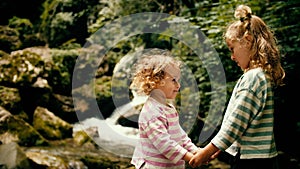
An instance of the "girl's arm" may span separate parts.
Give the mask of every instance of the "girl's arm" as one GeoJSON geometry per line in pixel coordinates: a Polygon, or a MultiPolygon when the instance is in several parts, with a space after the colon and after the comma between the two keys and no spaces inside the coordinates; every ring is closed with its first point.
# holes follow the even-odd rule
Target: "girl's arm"
{"type": "Polygon", "coordinates": [[[220,151],[216,146],[211,143],[210,143],[203,148],[198,151],[197,152],[192,158],[189,162],[189,163],[192,167],[196,167],[203,164],[207,164],[210,160],[214,159],[218,155],[220,151]]]}
{"type": "Polygon", "coordinates": [[[192,153],[188,152],[184,155],[183,160],[186,160],[184,161],[188,162],[192,159],[193,155],[192,153]]]}

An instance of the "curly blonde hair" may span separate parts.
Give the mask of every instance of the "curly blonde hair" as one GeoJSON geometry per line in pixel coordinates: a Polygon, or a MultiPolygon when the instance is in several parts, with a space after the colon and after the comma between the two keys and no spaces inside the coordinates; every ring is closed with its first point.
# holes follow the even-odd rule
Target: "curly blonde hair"
{"type": "Polygon", "coordinates": [[[251,45],[250,51],[251,51],[249,68],[247,70],[259,67],[263,68],[271,78],[274,86],[283,85],[283,80],[285,76],[285,72],[281,65],[280,60],[280,52],[277,45],[277,41],[274,34],[271,30],[260,17],[253,15],[250,7],[245,5],[239,5],[236,9],[234,15],[238,20],[230,24],[227,28],[224,34],[225,41],[239,41],[243,43],[246,42],[245,38],[246,36],[250,37],[250,41],[251,45]]]}
{"type": "Polygon", "coordinates": [[[181,61],[177,60],[171,55],[169,51],[165,50],[155,49],[153,49],[148,52],[144,53],[134,66],[134,71],[132,81],[130,87],[130,89],[135,90],[139,95],[146,94],[144,95],[149,95],[153,89],[155,89],[160,82],[161,80],[165,78],[166,70],[165,72],[164,68],[169,65],[176,66],[179,68],[181,65],[181,61]]]}

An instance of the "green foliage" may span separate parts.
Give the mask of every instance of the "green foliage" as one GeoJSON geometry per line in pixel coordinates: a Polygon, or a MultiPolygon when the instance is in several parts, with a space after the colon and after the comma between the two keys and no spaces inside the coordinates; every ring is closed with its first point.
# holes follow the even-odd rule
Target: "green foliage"
{"type": "Polygon", "coordinates": [[[130,0],[110,0],[108,1],[100,1],[93,9],[93,10],[98,9],[99,13],[98,11],[93,18],[92,23],[89,27],[89,32],[92,33],[96,32],[98,29],[102,28],[105,24],[110,22],[118,18],[138,13],[149,12],[166,13],[172,15],[181,15],[181,10],[185,10],[185,14],[188,10],[187,6],[192,7],[194,2],[190,1],[184,1],[168,0],[160,1],[146,0],[142,1],[130,0]]]}
{"type": "Polygon", "coordinates": [[[8,53],[10,53],[12,51],[19,49],[22,43],[21,42],[19,38],[19,32],[15,29],[11,28],[7,26],[0,26],[0,50],[2,50],[8,53]]]}
{"type": "Polygon", "coordinates": [[[34,26],[30,21],[29,19],[23,18],[19,18],[15,16],[13,18],[9,19],[9,22],[8,26],[18,31],[19,33],[19,38],[21,42],[21,45],[16,49],[22,49],[28,47],[37,46],[41,46],[45,45],[45,43],[39,33],[35,33],[34,26]]]}
{"type": "Polygon", "coordinates": [[[96,6],[98,6],[97,9],[99,9],[99,12],[97,12],[95,18],[93,22],[89,27],[89,30],[87,30],[91,33],[93,33],[95,32],[100,28],[107,22],[113,20],[118,16],[121,9],[122,8],[119,2],[119,1],[114,0],[112,1],[100,1],[100,3],[96,6]]]}
{"type": "Polygon", "coordinates": [[[61,12],[57,13],[51,22],[49,26],[50,30],[49,42],[51,43],[51,42],[55,44],[60,44],[64,42],[65,37],[66,37],[70,36],[70,32],[68,30],[71,25],[73,25],[74,21],[74,17],[72,13],[73,12],[61,12]]]}
{"type": "Polygon", "coordinates": [[[23,18],[19,18],[15,16],[13,18],[9,19],[8,27],[9,26],[11,28],[15,28],[21,35],[28,34],[32,34],[33,32],[33,26],[29,19],[23,18]]]}
{"type": "Polygon", "coordinates": [[[77,43],[76,44],[76,39],[72,39],[62,44],[59,48],[59,49],[66,50],[78,49],[81,48],[81,45],[77,43]]]}
{"type": "Polygon", "coordinates": [[[95,86],[96,99],[101,113],[104,118],[106,118],[110,116],[111,112],[113,112],[115,108],[116,108],[112,99],[111,84],[111,77],[106,76],[102,76],[102,77],[96,79],[95,86]]]}
{"type": "Polygon", "coordinates": [[[79,52],[80,54],[79,49],[71,49],[67,50],[61,49],[51,49],[51,52],[53,63],[50,68],[48,77],[50,86],[52,86],[55,93],[59,93],[67,95],[71,95],[72,85],[72,76],[77,57],[78,57],[79,52]]]}
{"type": "Polygon", "coordinates": [[[72,39],[76,39],[76,43],[83,45],[85,42],[88,35],[87,29],[88,17],[88,13],[90,9],[97,0],[87,1],[81,0],[65,1],[57,0],[51,1],[53,0],[46,0],[43,5],[45,10],[41,16],[41,21],[40,28],[39,32],[41,32],[46,40],[50,47],[58,47],[64,43],[72,39]]]}
{"type": "Polygon", "coordinates": [[[271,3],[266,9],[264,17],[263,17],[274,31],[282,54],[283,62],[284,67],[287,73],[291,73],[295,71],[295,69],[299,66],[298,62],[293,62],[298,59],[300,51],[299,45],[300,43],[299,33],[300,27],[298,20],[300,13],[299,4],[299,2],[295,1],[290,1],[286,2],[280,1],[271,3]]]}
{"type": "Polygon", "coordinates": [[[180,119],[181,125],[185,131],[188,131],[192,129],[193,123],[190,122],[195,120],[195,119],[198,115],[199,111],[200,97],[199,93],[196,92],[192,89],[188,87],[184,87],[186,88],[181,89],[180,94],[177,95],[176,100],[176,106],[180,116],[180,119]]]}
{"type": "Polygon", "coordinates": [[[95,91],[97,95],[97,98],[107,98],[112,96],[111,89],[111,77],[106,76],[102,76],[101,78],[96,79],[95,86],[96,84],[95,89],[95,91]]]}

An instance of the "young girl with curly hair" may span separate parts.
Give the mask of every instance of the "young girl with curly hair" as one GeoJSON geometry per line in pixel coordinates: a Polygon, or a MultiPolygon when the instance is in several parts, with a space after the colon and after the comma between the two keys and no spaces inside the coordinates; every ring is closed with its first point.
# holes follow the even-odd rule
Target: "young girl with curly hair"
{"type": "Polygon", "coordinates": [[[221,127],[219,131],[209,144],[202,149],[188,163],[194,167],[203,164],[205,164],[216,157],[220,151],[225,151],[232,155],[232,159],[231,169],[274,169],[278,167],[276,156],[278,155],[274,137],[274,88],[283,84],[285,73],[280,62],[280,53],[273,33],[261,18],[252,14],[250,7],[243,5],[239,5],[235,12],[235,16],[238,20],[229,25],[224,35],[225,40],[231,53],[231,58],[244,72],[237,82],[233,91],[225,113],[221,127]]]}
{"type": "Polygon", "coordinates": [[[140,94],[143,94],[149,96],[144,104],[139,116],[139,140],[134,152],[131,162],[138,169],[163,169],[167,168],[174,169],[185,169],[185,163],[190,160],[194,153],[197,151],[198,147],[194,145],[186,133],[181,127],[179,123],[179,116],[177,111],[174,106],[168,101],[169,99],[174,100],[180,88],[179,80],[180,78],[180,68],[181,62],[177,60],[166,51],[161,51],[154,49],[152,49],[150,54],[146,54],[140,59],[136,65],[132,83],[131,83],[130,88],[140,94]]]}

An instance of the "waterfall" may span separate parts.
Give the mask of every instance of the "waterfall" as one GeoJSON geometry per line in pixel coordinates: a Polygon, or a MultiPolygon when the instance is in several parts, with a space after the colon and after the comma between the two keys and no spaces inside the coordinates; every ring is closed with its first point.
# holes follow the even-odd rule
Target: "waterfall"
{"type": "Polygon", "coordinates": [[[96,128],[98,133],[96,137],[89,135],[99,146],[108,151],[123,156],[129,156],[133,153],[133,149],[137,143],[138,135],[138,129],[130,127],[122,126],[116,123],[117,119],[121,116],[127,113],[134,107],[144,103],[148,97],[144,96],[135,96],[133,100],[126,104],[115,109],[111,116],[105,120],[96,118],[95,117],[84,120],[79,123],[75,124],[73,128],[74,131],[82,130],[86,131],[90,128],[96,128]],[[120,147],[127,150],[123,150],[120,152],[120,147]]]}

